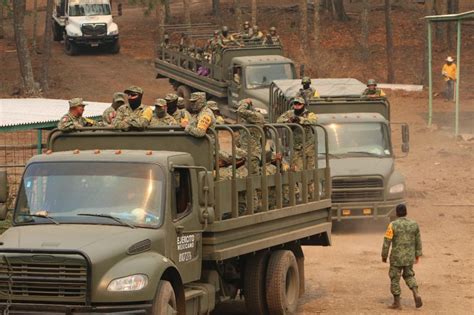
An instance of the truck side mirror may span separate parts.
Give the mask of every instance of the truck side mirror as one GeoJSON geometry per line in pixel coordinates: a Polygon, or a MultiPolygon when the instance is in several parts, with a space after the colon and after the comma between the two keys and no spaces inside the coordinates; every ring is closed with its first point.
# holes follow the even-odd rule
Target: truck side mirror
{"type": "Polygon", "coordinates": [[[6,219],[8,211],[6,204],[8,197],[8,180],[7,173],[5,170],[1,171],[0,172],[0,220],[2,221],[6,219]]]}
{"type": "Polygon", "coordinates": [[[214,204],[214,180],[212,172],[206,171],[201,171],[198,173],[199,187],[199,202],[202,207],[212,207],[214,204]]]}
{"type": "Polygon", "coordinates": [[[304,75],[305,71],[305,66],[306,65],[302,64],[300,66],[300,77],[301,79],[304,75]]]}
{"type": "Polygon", "coordinates": [[[402,127],[402,142],[405,143],[409,143],[409,126],[407,124],[403,124],[402,127]]]}

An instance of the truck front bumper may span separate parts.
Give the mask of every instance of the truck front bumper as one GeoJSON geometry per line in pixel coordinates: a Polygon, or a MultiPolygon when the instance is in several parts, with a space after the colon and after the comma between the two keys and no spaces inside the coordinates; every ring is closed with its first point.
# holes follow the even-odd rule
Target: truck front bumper
{"type": "Polygon", "coordinates": [[[65,305],[52,304],[28,303],[22,303],[14,302],[8,305],[4,301],[0,303],[0,309],[3,313],[8,308],[8,314],[82,314],[80,315],[89,314],[151,314],[152,303],[123,304],[111,305],[97,305],[87,306],[65,305]]]}
{"type": "Polygon", "coordinates": [[[92,46],[92,47],[96,46],[103,45],[111,44],[119,40],[119,35],[109,35],[111,36],[90,37],[79,36],[77,37],[68,37],[67,40],[76,45],[88,46],[92,46]]]}
{"type": "Polygon", "coordinates": [[[367,202],[333,203],[331,208],[332,212],[332,219],[337,221],[355,219],[371,219],[384,218],[390,216],[393,211],[398,204],[406,202],[402,199],[396,199],[394,200],[385,201],[367,202]]]}

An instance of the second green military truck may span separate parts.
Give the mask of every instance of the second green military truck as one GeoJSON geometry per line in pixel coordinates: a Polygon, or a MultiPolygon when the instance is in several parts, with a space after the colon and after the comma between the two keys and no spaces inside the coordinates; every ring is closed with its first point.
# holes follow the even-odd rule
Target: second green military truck
{"type": "MultiPolygon", "coordinates": [[[[218,127],[203,138],[193,138],[179,128],[162,128],[125,132],[119,130],[92,128],[66,133],[56,130],[50,134],[47,152],[32,158],[26,165],[13,214],[13,226],[0,237],[0,305],[5,312],[19,313],[110,314],[208,314],[217,304],[244,296],[248,314],[295,314],[299,296],[304,292],[304,256],[301,245],[326,246],[331,244],[330,174],[327,162],[299,172],[283,169],[279,159],[271,160],[262,152],[262,175],[237,177],[235,134],[255,128],[261,132],[263,147],[266,137],[278,135],[277,130],[289,126],[269,124],[261,127],[237,125],[218,127]],[[226,134],[231,160],[226,169],[232,174],[223,178],[224,168],[219,157],[221,133],[226,134]],[[296,186],[305,187],[311,182],[324,183],[316,186],[316,194],[310,196],[305,188],[297,192],[296,186]]],[[[0,172],[0,217],[6,218],[5,203],[8,195],[5,172],[0,172]]],[[[281,153],[283,149],[277,145],[275,154],[281,153]]],[[[324,129],[317,126],[316,130],[324,135],[324,129]]],[[[249,159],[244,166],[251,170],[249,159]]]]}
{"type": "MultiPolygon", "coordinates": [[[[364,84],[355,79],[347,79],[312,79],[312,86],[321,97],[308,100],[308,109],[318,115],[318,122],[326,128],[329,139],[329,152],[321,145],[318,152],[323,156],[327,152],[330,156],[332,183],[332,201],[333,219],[337,220],[354,219],[372,219],[394,216],[395,205],[405,202],[405,180],[403,176],[395,167],[395,158],[392,141],[390,110],[390,104],[386,98],[367,98],[362,95],[365,88],[364,84]]],[[[280,114],[289,109],[289,100],[297,94],[302,86],[299,80],[277,80],[271,85],[270,104],[270,121],[275,121],[280,114]]],[[[409,149],[409,134],[408,125],[400,124],[402,133],[402,151],[406,153],[409,149]]]]}

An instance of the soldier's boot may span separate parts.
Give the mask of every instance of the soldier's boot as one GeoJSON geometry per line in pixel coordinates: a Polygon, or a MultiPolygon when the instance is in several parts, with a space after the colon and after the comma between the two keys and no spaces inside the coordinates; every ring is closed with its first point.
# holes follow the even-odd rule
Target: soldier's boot
{"type": "Polygon", "coordinates": [[[421,296],[418,294],[418,290],[416,287],[412,289],[414,299],[416,308],[418,308],[422,307],[423,303],[422,302],[421,296]]]}
{"type": "Polygon", "coordinates": [[[398,295],[394,295],[394,299],[393,303],[389,308],[397,310],[401,310],[402,308],[401,309],[400,296],[398,295]]]}

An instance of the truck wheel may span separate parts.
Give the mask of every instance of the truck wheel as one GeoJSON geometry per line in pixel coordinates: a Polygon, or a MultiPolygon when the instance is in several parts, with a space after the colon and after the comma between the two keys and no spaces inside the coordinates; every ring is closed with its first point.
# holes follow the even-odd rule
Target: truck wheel
{"type": "Polygon", "coordinates": [[[181,97],[185,99],[186,101],[189,100],[191,92],[190,88],[189,87],[184,85],[180,85],[176,90],[176,94],[181,97]]]}
{"type": "Polygon", "coordinates": [[[247,259],[244,277],[244,292],[246,308],[248,314],[268,314],[268,308],[266,302],[266,295],[265,291],[266,279],[266,271],[269,254],[268,252],[261,252],[247,259]]]}
{"type": "Polygon", "coordinates": [[[266,283],[267,290],[266,295],[267,303],[270,314],[275,315],[279,314],[283,315],[294,314],[296,313],[300,287],[299,282],[298,266],[294,254],[288,250],[279,250],[272,253],[270,257],[267,270],[266,283]]]}
{"type": "Polygon", "coordinates": [[[120,48],[121,48],[119,40],[116,40],[110,47],[110,53],[114,54],[118,54],[120,52],[120,48]]]}
{"type": "Polygon", "coordinates": [[[53,22],[52,25],[53,40],[56,41],[61,41],[63,38],[61,30],[61,27],[55,22],[53,22]]]}
{"type": "Polygon", "coordinates": [[[72,43],[68,40],[67,36],[65,36],[64,39],[64,50],[67,55],[72,56],[76,55],[78,51],[78,49],[76,45],[72,43]]]}
{"type": "Polygon", "coordinates": [[[169,281],[160,280],[154,302],[153,301],[152,314],[154,315],[173,314],[177,314],[177,305],[176,298],[173,287],[169,281]]]}

